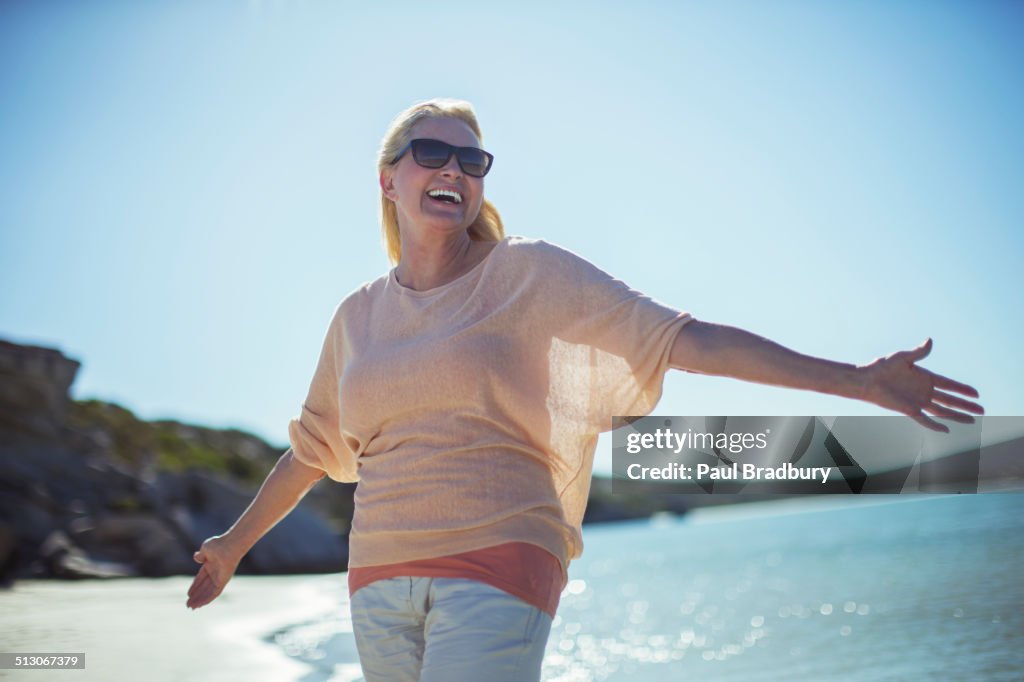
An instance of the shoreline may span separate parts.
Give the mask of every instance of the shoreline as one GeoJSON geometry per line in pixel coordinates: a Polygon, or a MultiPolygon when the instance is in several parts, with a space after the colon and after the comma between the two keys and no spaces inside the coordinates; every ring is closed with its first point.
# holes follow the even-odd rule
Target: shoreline
{"type": "Polygon", "coordinates": [[[301,624],[337,615],[349,605],[344,574],[284,576],[237,576],[215,602],[193,612],[185,607],[186,593],[193,578],[186,576],[155,579],[140,578],[62,582],[44,580],[20,581],[0,594],[0,649],[6,652],[85,653],[85,671],[32,671],[0,670],[0,679],[19,679],[29,673],[33,680],[66,679],[70,675],[83,680],[147,680],[155,682],[177,680],[284,680],[309,679],[318,673],[313,667],[291,656],[274,641],[275,634],[301,624]]]}

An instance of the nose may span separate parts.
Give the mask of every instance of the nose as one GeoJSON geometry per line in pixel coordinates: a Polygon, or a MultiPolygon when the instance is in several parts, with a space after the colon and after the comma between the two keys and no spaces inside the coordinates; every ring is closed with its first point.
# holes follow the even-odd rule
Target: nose
{"type": "Polygon", "coordinates": [[[462,171],[458,163],[457,155],[453,153],[446,164],[441,168],[441,174],[447,177],[453,177],[457,178],[462,176],[462,171]]]}

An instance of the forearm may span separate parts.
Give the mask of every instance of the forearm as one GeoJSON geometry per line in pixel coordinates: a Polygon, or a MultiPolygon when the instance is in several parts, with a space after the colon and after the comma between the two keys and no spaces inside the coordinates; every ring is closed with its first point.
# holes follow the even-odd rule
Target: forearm
{"type": "Polygon", "coordinates": [[[670,364],[673,368],[704,374],[729,377],[764,384],[815,391],[849,398],[864,399],[865,395],[863,372],[855,365],[831,361],[798,353],[774,342],[738,328],[695,320],[684,327],[677,336],[671,349],[670,364]]]}
{"type": "Polygon", "coordinates": [[[289,513],[324,474],[320,471],[308,466],[297,460],[289,448],[280,458],[262,485],[253,501],[240,517],[224,535],[239,557],[244,556],[255,543],[289,513]]]}

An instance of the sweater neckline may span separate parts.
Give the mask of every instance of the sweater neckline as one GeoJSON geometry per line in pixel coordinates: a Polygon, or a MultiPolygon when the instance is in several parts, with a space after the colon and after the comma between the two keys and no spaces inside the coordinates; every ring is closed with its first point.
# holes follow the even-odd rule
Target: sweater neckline
{"type": "Polygon", "coordinates": [[[421,298],[435,296],[472,278],[483,269],[486,263],[493,257],[495,252],[506,244],[511,237],[506,236],[498,242],[483,259],[469,270],[448,283],[426,290],[415,290],[402,285],[397,279],[397,266],[390,270],[388,276],[390,285],[394,287],[396,291],[403,295],[421,298]]]}

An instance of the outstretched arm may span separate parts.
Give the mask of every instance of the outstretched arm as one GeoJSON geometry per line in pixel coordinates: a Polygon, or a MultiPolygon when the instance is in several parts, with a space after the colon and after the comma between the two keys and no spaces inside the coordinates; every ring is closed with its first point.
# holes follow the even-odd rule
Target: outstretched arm
{"type": "Polygon", "coordinates": [[[977,399],[979,393],[972,387],[934,373],[917,365],[932,350],[931,338],[913,350],[897,352],[862,366],[836,362],[797,353],[774,342],[738,328],[694,320],[685,326],[676,337],[671,350],[670,365],[674,368],[704,374],[730,377],[753,382],[807,390],[867,401],[909,416],[921,425],[937,431],[948,432],[949,428],[926,415],[967,423],[973,423],[972,414],[984,414],[981,405],[958,397],[954,392],[977,399]]]}
{"type": "Polygon", "coordinates": [[[220,535],[208,538],[194,555],[194,560],[202,565],[188,592],[187,607],[194,609],[204,606],[219,596],[237,568],[239,562],[254,544],[292,510],[317,481],[324,477],[324,472],[300,462],[289,449],[281,457],[262,485],[253,501],[229,530],[220,535]]]}

